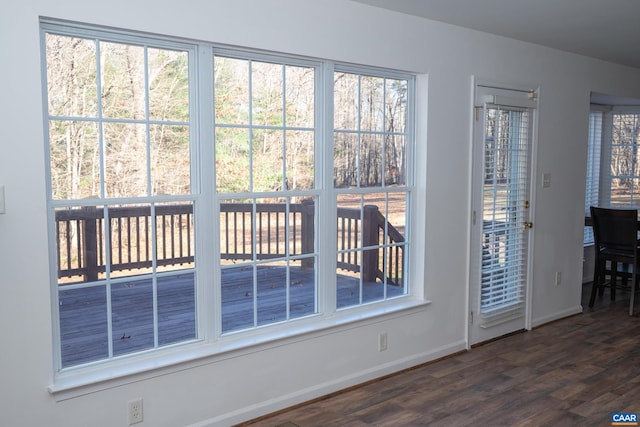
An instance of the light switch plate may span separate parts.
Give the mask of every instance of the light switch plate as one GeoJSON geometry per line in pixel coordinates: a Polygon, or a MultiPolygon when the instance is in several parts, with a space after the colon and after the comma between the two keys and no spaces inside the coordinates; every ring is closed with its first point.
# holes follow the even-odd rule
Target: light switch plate
{"type": "Polygon", "coordinates": [[[549,188],[551,185],[551,174],[549,173],[544,173],[543,176],[543,180],[542,184],[543,188],[549,188]]]}

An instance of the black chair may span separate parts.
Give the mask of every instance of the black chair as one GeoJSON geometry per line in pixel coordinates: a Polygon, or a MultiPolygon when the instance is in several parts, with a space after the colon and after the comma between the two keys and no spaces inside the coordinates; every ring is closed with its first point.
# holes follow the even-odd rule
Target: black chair
{"type": "Polygon", "coordinates": [[[595,265],[593,286],[589,303],[589,307],[593,307],[596,294],[599,290],[602,296],[605,286],[609,285],[611,290],[611,299],[615,301],[615,292],[617,284],[618,266],[622,265],[626,271],[621,271],[621,276],[630,273],[631,283],[629,314],[633,316],[634,301],[638,278],[637,271],[639,264],[639,258],[640,252],[638,244],[638,211],[629,209],[613,209],[590,207],[595,245],[595,265]],[[610,276],[610,283],[606,281],[607,271],[610,276]],[[607,263],[610,263],[610,271],[607,270],[607,263]]]}

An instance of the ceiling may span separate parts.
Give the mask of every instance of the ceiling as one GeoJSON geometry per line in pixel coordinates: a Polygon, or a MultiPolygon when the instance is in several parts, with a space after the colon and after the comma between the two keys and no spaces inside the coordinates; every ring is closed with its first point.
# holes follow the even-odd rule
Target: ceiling
{"type": "Polygon", "coordinates": [[[640,1],[636,0],[354,0],[358,2],[391,10],[520,40],[621,64],[640,69],[640,1]]]}

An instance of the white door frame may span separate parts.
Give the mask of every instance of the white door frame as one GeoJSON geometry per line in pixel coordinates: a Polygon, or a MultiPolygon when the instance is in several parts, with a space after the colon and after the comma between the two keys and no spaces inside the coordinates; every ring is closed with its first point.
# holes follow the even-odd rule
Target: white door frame
{"type": "Polygon", "coordinates": [[[531,89],[532,85],[521,85],[517,86],[483,82],[472,78],[471,97],[473,102],[471,118],[470,177],[470,197],[469,201],[470,211],[469,240],[469,274],[467,308],[467,326],[466,340],[468,349],[475,344],[509,333],[499,329],[496,336],[480,336],[473,328],[477,328],[478,317],[477,312],[479,304],[478,289],[481,278],[481,251],[480,242],[482,230],[482,221],[474,220],[474,212],[478,215],[480,196],[477,189],[479,179],[483,181],[482,172],[484,164],[482,147],[478,147],[480,143],[476,142],[477,126],[482,126],[484,131],[483,121],[484,109],[484,101],[476,99],[479,87],[493,89],[498,95],[521,94],[534,93],[527,98],[535,100],[535,106],[531,112],[529,166],[529,195],[530,207],[527,220],[534,223],[534,228],[529,233],[527,244],[526,282],[524,287],[525,297],[524,317],[522,321],[522,326],[516,329],[531,329],[531,293],[533,266],[533,255],[535,223],[534,213],[536,189],[537,130],[538,120],[537,108],[538,104],[538,89],[531,89]],[[478,113],[480,120],[475,120],[478,113]]]}

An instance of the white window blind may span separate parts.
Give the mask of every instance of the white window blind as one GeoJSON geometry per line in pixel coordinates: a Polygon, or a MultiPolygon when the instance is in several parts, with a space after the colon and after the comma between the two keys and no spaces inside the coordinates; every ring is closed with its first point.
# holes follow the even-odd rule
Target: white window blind
{"type": "Polygon", "coordinates": [[[525,307],[526,263],[526,251],[528,243],[528,232],[524,226],[528,218],[529,110],[528,108],[487,105],[485,115],[484,185],[483,196],[483,235],[482,282],[480,312],[483,328],[523,315],[525,307]]]}
{"type": "MultiPolygon", "coordinates": [[[[590,206],[599,206],[599,188],[601,155],[603,115],[603,111],[591,111],[589,119],[588,152],[586,182],[585,207],[585,216],[590,216],[590,206]]],[[[587,246],[594,243],[593,236],[593,232],[591,227],[584,227],[584,245],[587,246]]]]}

